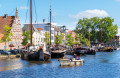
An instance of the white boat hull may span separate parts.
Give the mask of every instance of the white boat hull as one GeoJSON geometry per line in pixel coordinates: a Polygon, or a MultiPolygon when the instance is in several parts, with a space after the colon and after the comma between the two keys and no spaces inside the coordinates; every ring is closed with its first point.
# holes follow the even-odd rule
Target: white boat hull
{"type": "Polygon", "coordinates": [[[78,66],[83,65],[83,63],[84,59],[79,60],[75,60],[71,61],[68,59],[60,59],[59,61],[61,66],[78,66]]]}

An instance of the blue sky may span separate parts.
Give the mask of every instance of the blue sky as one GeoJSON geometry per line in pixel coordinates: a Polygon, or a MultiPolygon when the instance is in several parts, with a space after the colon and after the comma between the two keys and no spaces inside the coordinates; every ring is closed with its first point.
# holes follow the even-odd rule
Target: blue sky
{"type": "MultiPolygon", "coordinates": [[[[76,27],[76,23],[77,23],[79,19],[86,17],[86,18],[90,18],[96,16],[100,17],[104,17],[108,16],[114,19],[114,24],[117,24],[119,28],[119,33],[120,31],[120,0],[52,0],[52,22],[54,22],[58,24],[59,25],[66,25],[68,29],[72,30],[73,29],[76,27]]],[[[19,17],[22,25],[22,27],[25,22],[26,17],[26,13],[28,10],[27,17],[27,22],[25,23],[29,23],[30,18],[29,15],[29,6],[27,5],[28,1],[29,0],[0,0],[0,16],[4,16],[2,15],[6,14],[10,15],[8,16],[15,15],[15,8],[18,7],[18,9],[19,17]]],[[[42,22],[43,19],[46,19],[46,22],[49,22],[49,12],[50,0],[38,0],[33,0],[33,22],[35,22],[36,16],[35,12],[34,1],[35,1],[36,7],[37,17],[37,21],[38,23],[42,22]]]]}

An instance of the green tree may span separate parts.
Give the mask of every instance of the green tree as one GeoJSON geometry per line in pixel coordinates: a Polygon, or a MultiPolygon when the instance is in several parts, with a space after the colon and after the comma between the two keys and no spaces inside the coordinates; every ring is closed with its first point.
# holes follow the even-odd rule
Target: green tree
{"type": "Polygon", "coordinates": [[[67,34],[66,39],[66,44],[71,47],[72,45],[73,47],[74,41],[74,37],[73,39],[72,34],[67,34]]]}
{"type": "Polygon", "coordinates": [[[81,33],[77,33],[75,37],[76,43],[75,41],[75,45],[77,42],[77,44],[81,44],[84,43],[87,47],[89,43],[88,39],[84,38],[82,34],[81,33]]]}
{"type": "MultiPolygon", "coordinates": [[[[11,31],[12,28],[6,25],[4,25],[3,30],[4,28],[4,32],[2,33],[5,35],[1,38],[0,42],[5,42],[5,46],[6,46],[6,43],[10,41],[12,41],[10,37],[14,35],[13,34],[11,31]]],[[[5,49],[6,49],[7,48],[5,48],[5,49]]]]}
{"type": "Polygon", "coordinates": [[[78,33],[82,33],[84,37],[88,39],[89,35],[88,31],[90,30],[88,29],[91,29],[90,34],[90,41],[91,39],[94,43],[96,40],[97,39],[100,43],[101,39],[101,25],[102,27],[102,40],[103,42],[107,42],[108,40],[113,38],[118,32],[118,26],[117,25],[113,25],[114,19],[112,19],[109,17],[100,18],[99,17],[95,17],[88,19],[89,18],[84,18],[79,20],[77,25],[76,28],[76,32],[78,33]]]}
{"type": "Polygon", "coordinates": [[[47,44],[51,43],[50,42],[50,33],[49,32],[45,32],[44,36],[45,34],[44,42],[47,44]]]}
{"type": "Polygon", "coordinates": [[[58,33],[55,37],[55,44],[57,45],[61,44],[64,37],[65,36],[61,33],[59,36],[58,33]]]}
{"type": "Polygon", "coordinates": [[[30,32],[31,34],[30,30],[28,31],[24,31],[22,34],[22,35],[24,38],[22,39],[22,43],[20,44],[25,45],[28,43],[29,40],[30,42],[31,38],[30,32]]]}

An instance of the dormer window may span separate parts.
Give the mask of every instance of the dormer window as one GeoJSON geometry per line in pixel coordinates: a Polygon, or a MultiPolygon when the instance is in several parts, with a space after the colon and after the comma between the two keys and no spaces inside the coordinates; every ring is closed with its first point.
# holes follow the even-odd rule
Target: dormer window
{"type": "Polygon", "coordinates": [[[4,18],[7,18],[7,14],[6,15],[5,13],[4,18]]]}

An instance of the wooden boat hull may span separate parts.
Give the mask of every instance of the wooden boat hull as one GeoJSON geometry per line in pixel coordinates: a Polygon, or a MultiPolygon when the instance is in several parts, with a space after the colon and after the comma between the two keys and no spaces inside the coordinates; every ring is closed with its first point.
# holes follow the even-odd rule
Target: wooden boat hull
{"type": "Polygon", "coordinates": [[[93,51],[86,52],[86,54],[91,55],[95,55],[96,53],[97,52],[93,50],[93,51]]]}
{"type": "Polygon", "coordinates": [[[86,50],[78,50],[74,51],[75,54],[80,55],[86,55],[86,50]]]}
{"type": "Polygon", "coordinates": [[[43,54],[43,50],[41,50],[37,52],[22,52],[21,54],[21,58],[25,60],[28,60],[33,61],[34,60],[39,61],[42,60],[40,61],[44,60],[42,61],[46,60],[45,61],[50,59],[50,54],[44,53],[43,54]]]}
{"type": "Polygon", "coordinates": [[[67,52],[65,51],[52,51],[51,54],[51,58],[60,58],[64,57],[65,53],[67,52]]]}
{"type": "Polygon", "coordinates": [[[99,48],[98,51],[107,52],[113,52],[114,50],[114,49],[110,47],[107,47],[103,48],[99,48]]]}

